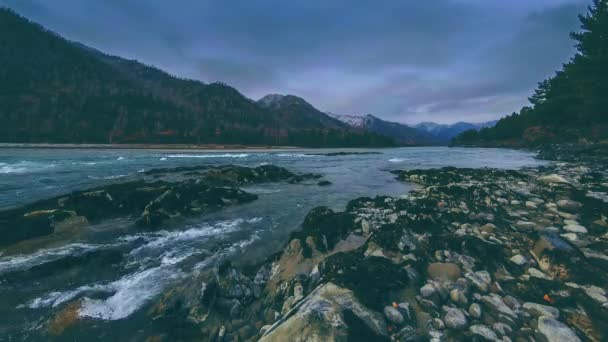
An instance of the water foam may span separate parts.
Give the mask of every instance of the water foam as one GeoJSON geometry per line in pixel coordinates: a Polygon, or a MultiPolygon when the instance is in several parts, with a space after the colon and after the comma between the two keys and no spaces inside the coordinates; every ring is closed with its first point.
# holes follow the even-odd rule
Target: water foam
{"type": "Polygon", "coordinates": [[[399,163],[405,161],[405,159],[401,158],[392,158],[387,161],[394,163],[399,163]]]}
{"type": "Polygon", "coordinates": [[[213,154],[177,154],[167,155],[168,158],[245,158],[251,155],[242,153],[238,154],[217,154],[211,153],[213,154]]]}
{"type": "Polygon", "coordinates": [[[11,256],[7,256],[0,258],[0,273],[10,272],[16,270],[23,270],[68,256],[72,255],[77,256],[95,250],[110,247],[117,245],[102,245],[79,243],[75,243],[55,248],[44,249],[31,254],[24,254],[11,256]]]}
{"type": "Polygon", "coordinates": [[[21,174],[39,172],[44,171],[50,168],[56,167],[55,163],[45,163],[26,161],[21,161],[16,163],[10,164],[12,163],[0,163],[0,174],[21,174]]]}

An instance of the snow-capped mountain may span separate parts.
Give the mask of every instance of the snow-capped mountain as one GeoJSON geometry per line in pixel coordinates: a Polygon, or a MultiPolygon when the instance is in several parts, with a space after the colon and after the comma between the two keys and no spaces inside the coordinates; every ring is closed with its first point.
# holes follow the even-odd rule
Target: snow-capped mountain
{"type": "Polygon", "coordinates": [[[403,124],[384,120],[369,114],[363,116],[351,115],[339,115],[331,113],[327,113],[328,115],[353,127],[360,128],[368,131],[387,136],[394,139],[400,143],[406,145],[437,145],[441,143],[430,134],[424,131],[403,124]]]}

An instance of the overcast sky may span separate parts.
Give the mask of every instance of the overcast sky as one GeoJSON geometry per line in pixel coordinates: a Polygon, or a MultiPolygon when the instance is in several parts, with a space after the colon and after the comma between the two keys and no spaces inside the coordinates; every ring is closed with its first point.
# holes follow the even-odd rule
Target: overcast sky
{"type": "Polygon", "coordinates": [[[304,98],[321,110],[344,114],[374,114],[382,118],[411,124],[423,121],[450,123],[460,121],[479,122],[495,119],[522,108],[537,83],[550,75],[573,55],[573,44],[567,33],[580,27],[576,15],[583,12],[591,0],[339,0],[255,0],[186,0],[176,1],[154,0],[129,1],[123,0],[0,0],[0,5],[5,5],[69,39],[78,41],[109,53],[151,64],[178,76],[197,79],[206,82],[223,81],[255,100],[269,93],[293,94],[304,98]]]}

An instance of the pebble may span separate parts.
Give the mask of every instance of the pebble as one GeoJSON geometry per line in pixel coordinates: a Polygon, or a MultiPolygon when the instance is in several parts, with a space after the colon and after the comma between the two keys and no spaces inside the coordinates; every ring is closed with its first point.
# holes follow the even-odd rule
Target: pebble
{"type": "Polygon", "coordinates": [[[497,314],[503,314],[512,318],[517,318],[517,314],[510,308],[505,304],[500,296],[496,294],[489,294],[491,295],[484,296],[480,299],[488,311],[491,311],[497,314]]]}
{"type": "Polygon", "coordinates": [[[432,263],[428,266],[427,270],[429,277],[434,279],[455,281],[460,277],[461,273],[460,267],[458,265],[451,263],[432,263]]]}
{"type": "Polygon", "coordinates": [[[551,175],[547,175],[539,177],[538,180],[543,183],[548,184],[570,184],[566,179],[561,176],[557,174],[549,174],[551,175]]]}
{"type": "Polygon", "coordinates": [[[474,304],[471,304],[468,310],[469,314],[473,317],[478,319],[479,318],[480,318],[482,314],[482,310],[480,305],[476,303],[472,303],[474,304]]]}
{"type": "Polygon", "coordinates": [[[465,328],[467,324],[467,320],[464,314],[460,309],[448,307],[443,306],[443,310],[445,313],[443,320],[447,328],[461,330],[465,328]]]}
{"type": "Polygon", "coordinates": [[[404,323],[404,318],[402,314],[396,309],[391,306],[386,306],[384,309],[384,314],[389,321],[397,325],[400,325],[404,323]]]}
{"type": "Polygon", "coordinates": [[[436,290],[434,286],[430,284],[426,284],[420,289],[420,293],[423,297],[427,298],[435,294],[436,290]]]}
{"type": "Polygon", "coordinates": [[[537,333],[541,338],[547,341],[556,342],[579,342],[581,341],[576,335],[569,327],[553,318],[549,317],[540,317],[538,320],[537,330],[536,328],[537,333]]]}
{"type": "Polygon", "coordinates": [[[510,261],[515,264],[519,266],[522,266],[528,263],[528,260],[523,255],[519,254],[516,255],[510,258],[510,261]]]}
{"type": "Polygon", "coordinates": [[[523,309],[534,317],[538,317],[542,316],[554,318],[556,319],[559,318],[559,310],[553,307],[535,303],[528,302],[523,304],[523,309]]]}
{"type": "Polygon", "coordinates": [[[575,224],[565,225],[564,230],[565,230],[572,233],[587,234],[588,232],[586,228],[580,225],[575,224]]]}
{"type": "Polygon", "coordinates": [[[491,278],[490,274],[486,271],[478,271],[476,272],[469,272],[465,274],[465,277],[471,281],[474,286],[482,292],[488,292],[490,284],[491,284],[491,278]]]}
{"type": "Polygon", "coordinates": [[[484,325],[472,325],[469,329],[469,330],[473,335],[481,338],[488,341],[494,341],[498,338],[496,334],[493,330],[488,327],[484,325]]]}

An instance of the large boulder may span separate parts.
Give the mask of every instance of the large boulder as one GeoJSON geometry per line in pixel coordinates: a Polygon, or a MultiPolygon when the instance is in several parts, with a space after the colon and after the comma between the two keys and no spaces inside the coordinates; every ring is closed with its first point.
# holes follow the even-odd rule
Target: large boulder
{"type": "Polygon", "coordinates": [[[352,291],[342,288],[332,283],[321,284],[290,311],[285,317],[266,330],[260,341],[268,342],[299,341],[347,341],[356,337],[359,340],[382,341],[389,341],[385,320],[380,313],[372,311],[358,301],[352,291]]]}

